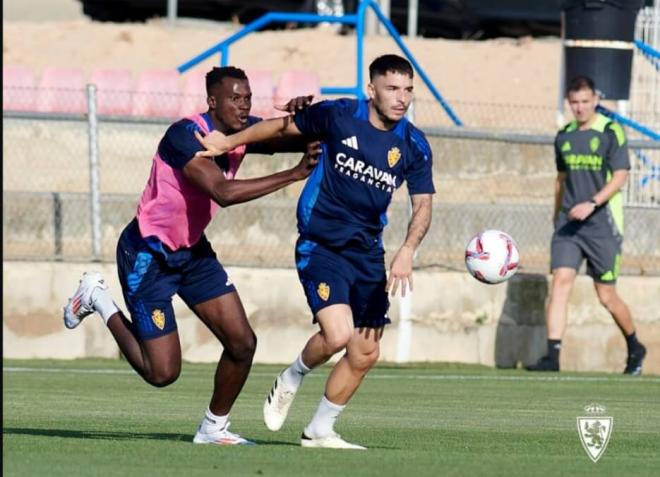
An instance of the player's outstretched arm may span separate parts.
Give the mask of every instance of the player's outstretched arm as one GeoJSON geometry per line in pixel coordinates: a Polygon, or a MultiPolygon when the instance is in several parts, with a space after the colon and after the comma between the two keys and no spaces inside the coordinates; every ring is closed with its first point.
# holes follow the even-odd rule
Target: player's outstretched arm
{"type": "MultiPolygon", "coordinates": [[[[259,150],[266,153],[299,152],[305,152],[310,139],[302,136],[283,136],[259,142],[259,150]]],[[[307,95],[293,98],[283,105],[274,105],[274,108],[280,111],[288,113],[292,115],[309,107],[312,103],[314,95],[307,95]]]]}
{"type": "Polygon", "coordinates": [[[411,196],[412,206],[413,210],[411,219],[408,226],[408,231],[403,244],[397,252],[391,263],[386,289],[391,295],[395,295],[398,289],[401,284],[401,296],[405,296],[406,290],[409,286],[410,291],[413,291],[412,268],[412,264],[415,251],[420,245],[430,226],[432,214],[432,194],[417,194],[411,196]]]}
{"type": "Polygon", "coordinates": [[[222,170],[217,166],[213,160],[206,157],[196,156],[183,167],[183,175],[194,185],[206,193],[216,202],[223,207],[252,200],[268,194],[309,176],[311,172],[318,162],[318,157],[321,153],[321,147],[319,142],[308,143],[307,150],[298,164],[290,169],[259,178],[240,180],[230,180],[226,179],[222,170]]]}
{"type": "Polygon", "coordinates": [[[301,132],[295,124],[292,116],[277,118],[261,121],[239,132],[228,136],[218,131],[213,131],[203,137],[198,131],[195,131],[195,135],[198,141],[204,146],[205,150],[197,153],[196,156],[206,157],[210,157],[219,155],[229,151],[241,145],[254,143],[280,137],[301,135],[301,132]]]}

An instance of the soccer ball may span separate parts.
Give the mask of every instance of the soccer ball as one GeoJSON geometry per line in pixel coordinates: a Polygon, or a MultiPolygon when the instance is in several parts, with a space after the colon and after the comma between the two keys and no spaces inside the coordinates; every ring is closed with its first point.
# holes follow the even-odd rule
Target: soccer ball
{"type": "Polygon", "coordinates": [[[505,281],[516,273],[519,263],[519,253],[516,243],[507,233],[496,230],[485,230],[473,237],[466,246],[465,255],[466,268],[474,278],[486,284],[496,284],[505,281]]]}

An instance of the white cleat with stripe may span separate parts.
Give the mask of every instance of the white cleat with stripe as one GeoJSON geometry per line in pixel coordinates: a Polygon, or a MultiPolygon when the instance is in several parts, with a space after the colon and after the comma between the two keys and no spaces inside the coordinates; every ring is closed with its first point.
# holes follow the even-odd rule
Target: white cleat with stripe
{"type": "Polygon", "coordinates": [[[82,277],[78,288],[68,302],[63,311],[64,323],[67,329],[72,329],[78,326],[84,318],[92,314],[96,311],[92,300],[92,294],[96,288],[107,289],[108,287],[100,273],[96,272],[85,272],[82,277]]]}
{"type": "Polygon", "coordinates": [[[263,412],[264,418],[264,422],[267,428],[272,431],[278,431],[282,426],[286,419],[288,412],[297,392],[297,389],[286,385],[283,381],[281,372],[277,377],[264,403],[263,412]]]}

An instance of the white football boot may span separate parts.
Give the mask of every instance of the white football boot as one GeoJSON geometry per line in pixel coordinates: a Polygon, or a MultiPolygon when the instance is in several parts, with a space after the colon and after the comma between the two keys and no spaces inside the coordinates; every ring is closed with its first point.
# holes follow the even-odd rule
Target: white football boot
{"type": "Polygon", "coordinates": [[[301,437],[301,446],[308,448],[320,448],[339,449],[362,450],[366,450],[367,448],[359,445],[350,443],[341,438],[339,434],[333,432],[333,433],[322,438],[310,438],[304,432],[301,437]]]}
{"type": "Polygon", "coordinates": [[[207,432],[204,430],[202,425],[200,425],[193,439],[194,444],[235,445],[254,445],[257,443],[244,438],[237,434],[233,433],[228,430],[230,424],[229,421],[223,429],[207,432]]]}
{"type": "Polygon", "coordinates": [[[64,313],[64,323],[67,329],[71,329],[75,328],[81,323],[83,319],[96,311],[92,299],[92,294],[96,288],[100,288],[104,290],[108,288],[101,274],[97,272],[85,272],[82,277],[78,288],[63,309],[64,313]]]}
{"type": "Polygon", "coordinates": [[[286,419],[288,412],[297,392],[297,389],[285,384],[282,378],[282,372],[277,377],[264,403],[263,409],[264,421],[267,428],[272,431],[278,431],[282,426],[286,419]]]}

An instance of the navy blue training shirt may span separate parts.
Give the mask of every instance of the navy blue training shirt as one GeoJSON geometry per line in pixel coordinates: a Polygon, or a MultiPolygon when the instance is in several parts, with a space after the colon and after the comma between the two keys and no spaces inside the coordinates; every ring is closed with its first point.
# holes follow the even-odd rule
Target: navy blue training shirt
{"type": "Polygon", "coordinates": [[[299,233],[302,237],[332,248],[351,246],[367,249],[382,248],[381,233],[387,222],[386,212],[394,192],[405,180],[410,194],[431,194],[435,192],[432,180],[432,153],[424,134],[406,119],[402,119],[389,131],[378,130],[368,120],[368,100],[339,99],[317,103],[296,114],[293,121],[304,135],[321,139],[323,151],[318,165],[308,179],[299,200],[297,213],[299,233]]]}
{"type": "MultiPolygon", "coordinates": [[[[171,125],[167,130],[160,142],[158,147],[158,151],[162,159],[169,165],[175,169],[181,170],[194,156],[196,152],[203,150],[203,147],[195,137],[193,132],[197,131],[203,133],[197,124],[189,118],[183,118],[171,125]]],[[[258,143],[248,145],[244,154],[273,154],[258,143]]],[[[214,158],[215,162],[225,173],[229,168],[227,155],[223,154],[214,158]]],[[[200,114],[206,122],[208,126],[209,131],[213,131],[214,127],[208,113],[200,114]]],[[[248,116],[246,128],[262,120],[262,118],[254,116],[248,116]]]]}

